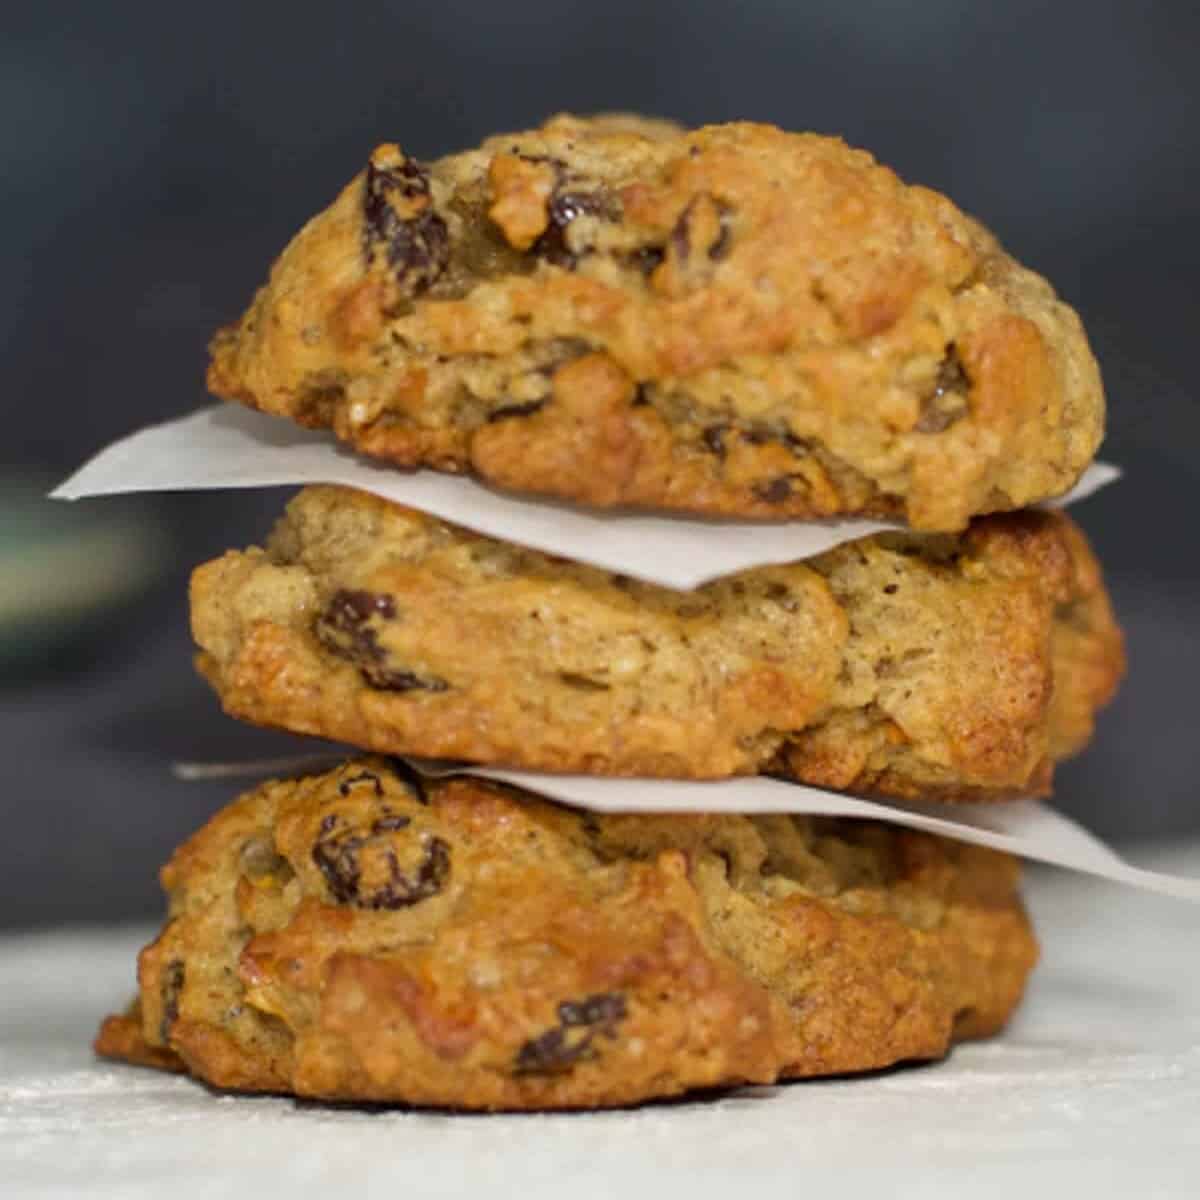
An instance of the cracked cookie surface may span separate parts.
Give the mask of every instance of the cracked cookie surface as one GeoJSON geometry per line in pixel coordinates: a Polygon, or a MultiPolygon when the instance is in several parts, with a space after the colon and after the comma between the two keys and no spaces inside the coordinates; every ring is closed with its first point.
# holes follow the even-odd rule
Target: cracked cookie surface
{"type": "Polygon", "coordinates": [[[866,1070],[945,1054],[952,1041],[994,1034],[1017,1005],[1038,951],[1017,894],[1018,863],[999,853],[870,822],[787,816],[603,816],[571,810],[515,789],[467,778],[423,782],[385,759],[359,759],[321,776],[267,783],[237,800],[176,851],[160,876],[170,907],[162,932],[139,956],[139,997],[129,1011],[104,1022],[95,1046],[102,1055],[189,1073],[217,1087],[339,1100],[384,1101],[474,1109],[554,1109],[630,1104],[701,1088],[866,1070]],[[419,887],[432,856],[442,861],[435,883],[419,887]]]}
{"type": "Polygon", "coordinates": [[[365,171],[288,245],[246,314],[213,341],[208,385],[217,395],[335,432],[362,452],[403,465],[471,472],[502,488],[559,496],[597,506],[624,505],[779,518],[861,513],[904,518],[916,529],[955,531],[978,513],[1020,508],[1067,491],[1090,461],[1103,434],[1104,400],[1097,368],[1075,313],[944,196],[913,185],[836,139],[739,122],[687,132],[662,123],[560,117],[533,131],[493,137],[480,148],[425,165],[391,144],[375,149],[365,171]]]}
{"type": "Polygon", "coordinates": [[[827,787],[913,799],[987,799],[1048,791],[1053,763],[1081,748],[1091,735],[1095,710],[1110,697],[1122,669],[1122,646],[1095,561],[1078,529],[1063,515],[1035,512],[980,518],[962,535],[885,534],[847,544],[805,562],[756,569],[680,593],[479,536],[358,491],[317,486],[299,493],[264,548],[232,552],[197,569],[191,586],[192,623],[200,667],[232,716],[392,754],[460,759],[534,770],[689,778],[772,773],[827,787]]]}

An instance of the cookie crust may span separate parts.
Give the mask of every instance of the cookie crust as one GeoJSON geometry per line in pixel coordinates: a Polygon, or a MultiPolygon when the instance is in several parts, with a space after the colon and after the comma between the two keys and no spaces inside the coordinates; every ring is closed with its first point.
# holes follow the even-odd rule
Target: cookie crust
{"type": "Polygon", "coordinates": [[[1122,669],[1122,645],[1095,561],[1078,529],[1063,515],[1035,511],[978,519],[964,535],[887,534],[844,545],[807,562],[756,569],[680,593],[475,535],[365,493],[319,486],[299,493],[264,548],[230,553],[197,569],[190,589],[199,668],[232,716],[392,754],[459,759],[533,770],[697,779],[770,772],[817,785],[908,799],[989,799],[1048,792],[1054,763],[1082,748],[1092,733],[1095,710],[1111,696],[1122,669]]]}
{"type": "Polygon", "coordinates": [[[1015,262],[985,229],[936,192],[903,183],[892,171],[840,140],[744,122],[677,131],[665,123],[562,116],[536,130],[494,137],[479,148],[425,165],[384,144],[328,210],[311,220],[284,251],[245,315],[213,340],[208,385],[216,395],[334,432],[359,450],[400,465],[473,472],[497,486],[604,506],[627,505],[782,518],[854,513],[900,517],[921,530],[958,531],[975,514],[1020,508],[1067,491],[1091,460],[1103,434],[1104,400],[1099,373],[1077,317],[1043,279],[1015,262]]]}
{"type": "Polygon", "coordinates": [[[600,816],[572,811],[510,788],[465,778],[421,785],[384,760],[365,758],[321,776],[269,783],[239,798],[178,850],[160,875],[171,902],[167,923],[139,959],[139,999],[132,1010],[104,1022],[95,1046],[101,1055],[190,1073],[217,1088],[288,1093],[331,1100],[388,1101],[469,1109],[591,1108],[635,1103],[696,1089],[867,1070],[906,1060],[940,1057],[955,1040],[994,1034],[1019,1002],[1037,947],[1016,893],[1017,863],[997,853],[874,823],[779,816],[600,816]]]}

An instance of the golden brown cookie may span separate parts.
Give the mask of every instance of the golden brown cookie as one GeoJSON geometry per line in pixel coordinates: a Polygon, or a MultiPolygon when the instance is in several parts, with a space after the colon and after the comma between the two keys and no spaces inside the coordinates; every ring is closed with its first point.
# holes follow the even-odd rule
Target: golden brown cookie
{"type": "Polygon", "coordinates": [[[1017,862],[994,852],[870,822],[787,816],[595,816],[472,778],[422,783],[383,760],[363,759],[321,776],[267,784],[238,799],[177,851],[160,876],[171,903],[165,928],[139,957],[139,1004],[102,1025],[97,1052],[149,1065],[181,1067],[216,1087],[342,1100],[393,1101],[474,1109],[544,1109],[622,1105],[702,1088],[865,1070],[945,1054],[952,1041],[996,1032],[1017,1006],[1037,947],[1016,892],[1017,862]]]}
{"type": "Polygon", "coordinates": [[[192,585],[192,622],[202,670],[234,717],[387,752],[567,772],[695,778],[767,772],[826,786],[907,798],[984,799],[1048,791],[1053,763],[1082,747],[1092,732],[1094,711],[1111,695],[1122,667],[1121,640],[1094,560],[1079,530],[1064,516],[1039,512],[981,518],[961,535],[886,534],[848,544],[803,563],[755,569],[687,592],[672,591],[472,534],[367,494],[336,488],[307,488],[292,502],[265,548],[230,553],[196,570],[192,585]]]}
{"type": "Polygon", "coordinates": [[[893,172],[836,139],[741,122],[689,131],[634,119],[557,117],[538,130],[494,137],[480,148],[424,165],[389,143],[374,150],[366,169],[288,245],[245,316],[214,339],[208,385],[216,394],[335,433],[365,453],[400,464],[474,473],[498,486],[585,502],[783,518],[858,513],[905,517],[914,528],[954,532],[974,514],[1019,508],[1067,491],[1092,458],[1103,432],[1104,400],[1098,371],[1077,317],[1040,277],[1015,263],[988,232],[936,192],[902,183],[893,172]]]}

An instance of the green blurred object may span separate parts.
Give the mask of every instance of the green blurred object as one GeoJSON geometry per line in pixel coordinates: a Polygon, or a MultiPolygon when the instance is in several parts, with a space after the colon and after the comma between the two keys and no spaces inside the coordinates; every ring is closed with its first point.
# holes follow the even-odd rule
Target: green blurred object
{"type": "Polygon", "coordinates": [[[55,662],[56,651],[79,645],[104,631],[106,623],[148,590],[169,567],[169,537],[150,500],[139,496],[70,503],[45,498],[55,481],[10,468],[0,470],[0,673],[55,662]]]}

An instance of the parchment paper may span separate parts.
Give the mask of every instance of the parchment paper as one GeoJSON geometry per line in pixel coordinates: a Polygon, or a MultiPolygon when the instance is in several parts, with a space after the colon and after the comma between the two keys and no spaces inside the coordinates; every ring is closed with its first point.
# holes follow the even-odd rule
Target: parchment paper
{"type": "MultiPolygon", "coordinates": [[[[281,486],[327,483],[359,488],[484,534],[675,589],[690,589],[720,576],[767,564],[795,561],[821,553],[838,544],[897,527],[894,523],[860,520],[774,522],[707,519],[621,511],[592,511],[539,498],[524,498],[497,492],[470,478],[427,471],[407,471],[354,454],[327,433],[305,430],[289,421],[233,405],[215,405],[182,418],[141,430],[106,447],[52,493],[53,498],[72,500],[116,493],[281,486]]],[[[1119,469],[1100,462],[1091,466],[1074,489],[1056,503],[1068,504],[1084,498],[1119,477],[1119,469]]]]}
{"type": "MultiPolygon", "coordinates": [[[[878,820],[992,848],[1137,888],[1200,902],[1200,880],[1145,870],[1128,863],[1076,822],[1037,800],[977,803],[903,805],[870,800],[761,776],[702,782],[556,775],[406,759],[419,774],[429,778],[469,775],[511,784],[569,806],[605,813],[792,813],[878,820]]],[[[318,755],[240,763],[175,763],[172,770],[184,779],[212,778],[249,779],[328,770],[346,756],[318,755]]]]}

